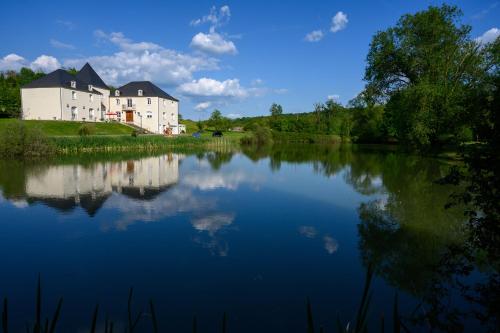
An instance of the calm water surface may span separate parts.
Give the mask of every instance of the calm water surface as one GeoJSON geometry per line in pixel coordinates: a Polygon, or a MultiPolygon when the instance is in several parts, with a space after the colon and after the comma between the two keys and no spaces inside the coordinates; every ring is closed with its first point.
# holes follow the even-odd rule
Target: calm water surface
{"type": "MultiPolygon", "coordinates": [[[[204,332],[216,332],[224,310],[229,314],[229,327],[232,332],[305,332],[305,298],[310,297],[317,322],[334,328],[337,312],[344,321],[352,320],[360,300],[368,261],[376,263],[371,317],[376,326],[382,312],[390,319],[395,291],[399,291],[401,312],[411,312],[427,289],[440,253],[449,245],[460,241],[461,212],[443,209],[451,190],[432,182],[446,173],[447,165],[435,159],[416,157],[383,150],[352,148],[299,147],[274,151],[175,153],[152,156],[131,156],[66,158],[48,163],[26,163],[0,160],[0,249],[2,256],[0,296],[8,296],[11,306],[11,323],[20,330],[33,318],[37,272],[42,274],[45,316],[51,315],[59,296],[65,296],[60,326],[67,332],[84,332],[88,329],[95,304],[119,323],[126,318],[128,289],[133,285],[135,292],[134,305],[137,312],[153,297],[164,329],[174,332],[188,332],[195,313],[204,332]]],[[[145,319],[141,331],[151,327],[145,319]]]]}

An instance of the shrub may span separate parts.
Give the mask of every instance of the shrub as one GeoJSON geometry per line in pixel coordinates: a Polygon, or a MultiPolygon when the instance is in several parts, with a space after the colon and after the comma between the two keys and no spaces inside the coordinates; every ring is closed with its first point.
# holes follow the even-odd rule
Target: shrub
{"type": "Polygon", "coordinates": [[[246,136],[240,139],[240,143],[243,145],[251,145],[251,144],[260,146],[272,143],[273,139],[272,131],[269,128],[257,125],[255,125],[254,129],[251,136],[246,136]]]}
{"type": "Polygon", "coordinates": [[[88,136],[94,133],[95,129],[93,125],[87,124],[83,124],[78,130],[78,134],[81,136],[88,136]]]}
{"type": "Polygon", "coordinates": [[[136,137],[140,134],[138,130],[134,129],[131,134],[132,137],[136,137]]]}
{"type": "Polygon", "coordinates": [[[46,156],[54,153],[54,148],[53,146],[45,134],[38,128],[27,127],[25,123],[21,121],[17,121],[7,125],[0,133],[0,155],[3,156],[30,157],[37,157],[46,156]]]}

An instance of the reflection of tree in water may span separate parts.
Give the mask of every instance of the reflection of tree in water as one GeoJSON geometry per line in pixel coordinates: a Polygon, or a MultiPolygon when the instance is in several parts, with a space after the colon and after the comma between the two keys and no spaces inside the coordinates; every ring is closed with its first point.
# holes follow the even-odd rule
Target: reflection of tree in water
{"type": "MultiPolygon", "coordinates": [[[[396,154],[390,154],[381,159],[379,171],[363,170],[364,162],[359,164],[353,159],[350,170],[346,176],[347,180],[357,190],[365,194],[377,193],[368,179],[380,176],[384,185],[379,192],[382,198],[361,204],[359,208],[360,223],[358,227],[360,239],[359,244],[363,261],[366,265],[370,262],[374,263],[376,274],[380,275],[390,284],[413,295],[423,303],[413,315],[414,324],[442,331],[457,332],[463,330],[475,320],[479,320],[483,326],[487,321],[494,322],[499,316],[500,304],[498,294],[500,284],[498,269],[491,269],[492,260],[478,263],[477,259],[486,256],[468,241],[468,231],[465,227],[464,206],[456,206],[449,209],[444,209],[454,188],[432,182],[447,174],[447,167],[435,160],[418,157],[403,157],[396,154]],[[486,282],[478,284],[467,276],[472,270],[486,282]]],[[[493,322],[493,331],[499,331],[493,322]]]]}
{"type": "Polygon", "coordinates": [[[213,170],[220,170],[220,169],[224,164],[228,164],[231,160],[234,154],[233,152],[209,152],[205,154],[206,159],[209,163],[213,170]]]}

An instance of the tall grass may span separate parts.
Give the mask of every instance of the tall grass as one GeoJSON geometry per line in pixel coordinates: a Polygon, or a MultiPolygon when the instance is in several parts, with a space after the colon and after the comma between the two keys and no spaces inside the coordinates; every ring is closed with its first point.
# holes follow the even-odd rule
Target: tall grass
{"type": "Polygon", "coordinates": [[[227,147],[234,146],[234,141],[221,138],[195,138],[187,136],[183,136],[168,138],[158,135],[142,135],[137,137],[129,136],[93,136],[71,137],[53,137],[49,139],[59,154],[83,153],[88,152],[119,152],[134,151],[138,152],[143,151],[151,152],[174,148],[193,148],[197,147],[204,148],[208,148],[227,147]]]}
{"type": "MultiPolygon", "coordinates": [[[[371,281],[373,277],[373,272],[369,266],[367,271],[365,283],[360,304],[352,327],[350,323],[343,324],[337,314],[337,329],[330,332],[345,333],[368,333],[368,316],[372,292],[371,291],[371,281]]],[[[42,288],[40,276],[39,277],[36,291],[35,306],[35,319],[33,325],[27,325],[26,332],[31,333],[55,333],[57,324],[59,320],[63,302],[63,298],[60,298],[51,320],[42,318],[42,288]]],[[[135,314],[133,310],[133,288],[130,288],[128,295],[127,308],[127,315],[125,333],[132,333],[136,331],[139,323],[143,318],[150,318],[153,333],[166,332],[160,329],[158,319],[153,300],[149,299],[149,313],[145,313],[142,309],[135,314]]],[[[397,293],[394,298],[393,315],[393,332],[398,333],[402,331],[409,332],[408,328],[404,325],[399,314],[397,293]]],[[[306,300],[306,333],[316,333],[315,325],[312,306],[308,297],[306,300]]],[[[4,298],[1,320],[2,333],[9,333],[9,323],[8,318],[9,314],[8,299],[4,298]]],[[[97,329],[100,309],[98,303],[93,311],[89,329],[89,333],[96,333],[97,329]]],[[[104,333],[112,333],[114,328],[114,324],[106,314],[104,322],[104,333]]],[[[224,311],[219,332],[228,333],[228,315],[224,311]]],[[[197,317],[194,315],[192,323],[192,333],[198,333],[198,328],[197,317]]],[[[385,333],[383,314],[381,320],[380,332],[385,333]]],[[[318,331],[321,333],[327,332],[324,326],[320,326],[318,331]]]]}

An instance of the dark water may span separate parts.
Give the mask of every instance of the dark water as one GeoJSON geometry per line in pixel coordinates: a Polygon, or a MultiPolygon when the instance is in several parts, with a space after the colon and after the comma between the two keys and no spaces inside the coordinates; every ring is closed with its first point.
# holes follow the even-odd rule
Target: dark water
{"type": "MultiPolygon", "coordinates": [[[[64,332],[88,332],[94,305],[100,303],[102,320],[105,313],[119,325],[126,321],[128,288],[134,286],[134,310],[138,311],[154,298],[163,332],[189,332],[192,318],[195,313],[202,333],[219,331],[223,311],[228,313],[229,332],[304,332],[306,325],[305,298],[311,298],[315,320],[333,331],[338,313],[344,322],[353,321],[361,298],[368,261],[374,262],[375,274],[369,326],[379,327],[380,314],[384,313],[389,326],[396,290],[399,294],[400,313],[411,314],[429,289],[441,254],[449,246],[462,241],[461,227],[464,219],[460,209],[444,210],[451,189],[433,182],[447,172],[449,166],[442,161],[383,150],[342,147],[328,148],[307,146],[268,151],[172,153],[155,156],[70,157],[51,162],[25,163],[10,161],[0,161],[0,251],[1,255],[0,296],[8,296],[10,304],[10,321],[17,332],[34,318],[36,278],[40,271],[42,278],[45,316],[51,316],[59,296],[65,296],[60,326],[64,332]]],[[[145,315],[138,331],[150,331],[149,318],[145,315]]],[[[458,297],[452,305],[467,311],[467,304],[458,297]]],[[[414,329],[426,331],[425,323],[414,329]]]]}

